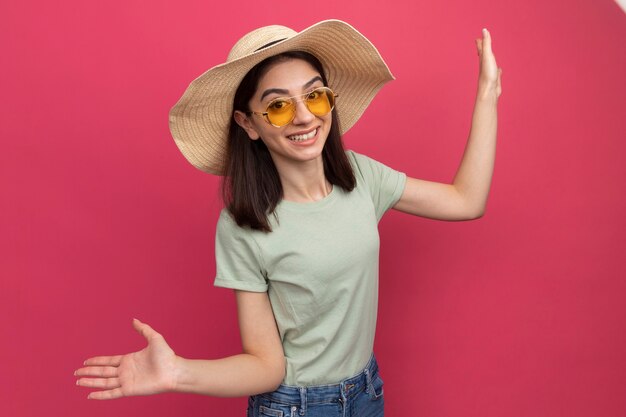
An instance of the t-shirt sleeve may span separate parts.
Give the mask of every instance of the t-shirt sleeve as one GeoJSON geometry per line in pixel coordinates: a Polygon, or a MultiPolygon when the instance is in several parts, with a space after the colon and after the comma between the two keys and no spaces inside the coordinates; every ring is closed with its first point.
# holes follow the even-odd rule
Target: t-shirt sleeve
{"type": "Polygon", "coordinates": [[[404,190],[406,182],[406,174],[395,170],[367,156],[348,150],[346,152],[355,169],[355,174],[357,177],[357,182],[361,180],[370,193],[375,209],[377,220],[379,221],[387,210],[394,206],[400,198],[404,190]]]}
{"type": "Polygon", "coordinates": [[[215,243],[216,263],[216,276],[214,282],[214,286],[257,292],[265,292],[269,288],[261,258],[260,249],[253,236],[251,230],[238,226],[227,210],[223,209],[217,222],[215,243]]]}

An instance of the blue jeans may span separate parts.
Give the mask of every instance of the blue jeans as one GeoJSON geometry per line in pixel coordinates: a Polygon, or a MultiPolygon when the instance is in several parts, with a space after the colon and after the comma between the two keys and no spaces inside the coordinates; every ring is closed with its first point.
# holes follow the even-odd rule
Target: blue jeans
{"type": "Polygon", "coordinates": [[[280,385],[276,391],[250,396],[248,402],[247,417],[298,417],[302,416],[315,417],[384,417],[383,381],[379,374],[377,362],[373,354],[365,368],[357,375],[335,384],[303,387],[280,385]]]}

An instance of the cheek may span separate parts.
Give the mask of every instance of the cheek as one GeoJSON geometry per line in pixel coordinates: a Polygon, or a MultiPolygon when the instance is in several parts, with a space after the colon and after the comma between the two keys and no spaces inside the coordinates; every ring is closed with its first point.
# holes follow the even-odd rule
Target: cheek
{"type": "Polygon", "coordinates": [[[333,123],[332,116],[333,115],[329,114],[323,117],[324,123],[324,127],[327,135],[329,133],[333,123]]]}
{"type": "Polygon", "coordinates": [[[284,128],[277,128],[263,121],[261,122],[265,124],[262,126],[256,125],[256,131],[261,140],[268,145],[268,143],[277,142],[282,140],[284,128]]]}

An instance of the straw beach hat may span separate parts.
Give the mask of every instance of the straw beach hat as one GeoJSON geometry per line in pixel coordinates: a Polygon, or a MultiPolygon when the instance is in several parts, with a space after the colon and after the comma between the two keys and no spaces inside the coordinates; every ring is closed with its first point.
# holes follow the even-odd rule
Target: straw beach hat
{"type": "Polygon", "coordinates": [[[386,64],[372,43],[347,23],[337,20],[325,20],[299,32],[286,27],[276,25],[259,28],[243,36],[232,48],[225,63],[216,66],[205,72],[193,81],[169,113],[169,127],[176,144],[190,163],[199,169],[210,174],[223,175],[223,164],[227,150],[228,132],[233,112],[233,104],[235,93],[244,76],[257,64],[269,57],[288,51],[303,51],[311,53],[319,59],[324,68],[329,85],[339,96],[337,108],[341,134],[347,132],[360,117],[376,94],[385,83],[394,79],[386,64]]]}

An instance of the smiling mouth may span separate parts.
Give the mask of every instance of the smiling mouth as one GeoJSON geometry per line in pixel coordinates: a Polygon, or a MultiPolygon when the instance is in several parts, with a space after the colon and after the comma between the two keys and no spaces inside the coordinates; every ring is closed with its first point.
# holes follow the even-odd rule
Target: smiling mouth
{"type": "Polygon", "coordinates": [[[306,134],[288,136],[288,140],[295,142],[300,142],[308,140],[313,138],[317,134],[318,128],[317,128],[312,131],[306,134]]]}

